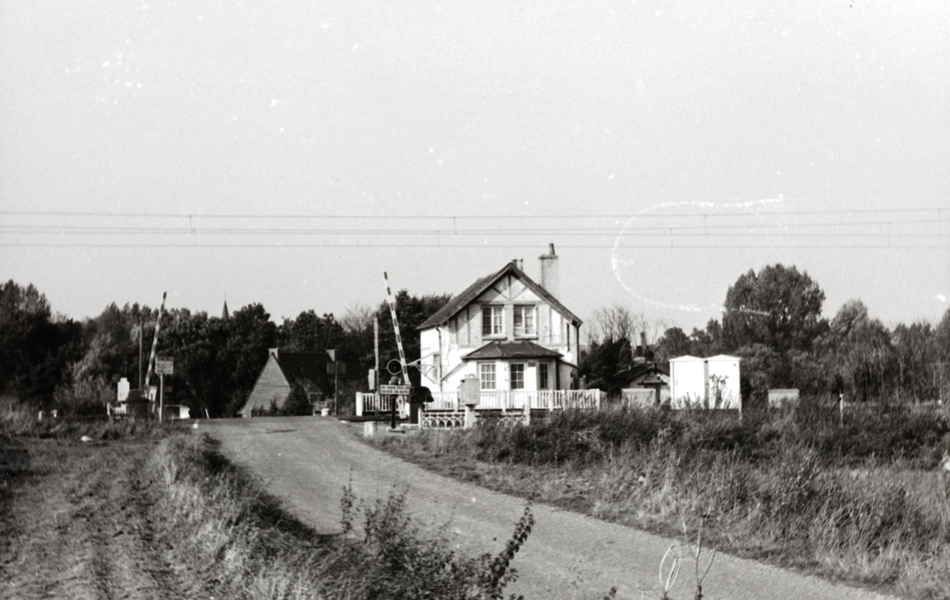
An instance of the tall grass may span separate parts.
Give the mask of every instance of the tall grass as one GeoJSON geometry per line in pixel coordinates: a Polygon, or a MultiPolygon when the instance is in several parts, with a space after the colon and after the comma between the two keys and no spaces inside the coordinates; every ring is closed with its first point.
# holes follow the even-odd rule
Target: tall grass
{"type": "Polygon", "coordinates": [[[77,414],[67,409],[58,413],[57,418],[52,417],[51,409],[43,411],[44,415],[41,420],[35,407],[12,396],[0,396],[0,433],[17,437],[23,436],[47,438],[80,438],[85,436],[93,440],[110,440],[145,435],[158,436],[169,426],[163,426],[153,420],[143,420],[123,419],[110,423],[104,410],[95,415],[77,414]]]}
{"type": "Polygon", "coordinates": [[[409,457],[427,455],[489,465],[482,479],[493,487],[525,493],[597,516],[667,534],[678,535],[683,522],[704,518],[712,545],[749,557],[763,558],[862,584],[880,585],[914,598],[950,598],[950,474],[940,467],[950,451],[950,422],[945,413],[918,413],[906,410],[850,411],[841,424],[837,413],[808,404],[798,409],[764,414],[738,421],[737,415],[715,411],[676,412],[620,410],[557,413],[529,426],[513,428],[482,426],[463,432],[426,432],[413,438],[388,438],[382,443],[409,457]]]}
{"type": "Polygon", "coordinates": [[[343,490],[341,534],[321,537],[282,510],[278,502],[266,494],[244,472],[225,461],[209,438],[175,436],[162,441],[148,466],[149,475],[160,487],[158,512],[166,517],[166,541],[175,548],[182,561],[204,570],[203,580],[208,592],[217,597],[242,598],[344,598],[349,599],[390,598],[503,599],[505,586],[517,576],[510,563],[530,532],[534,520],[528,508],[502,552],[468,559],[451,552],[445,539],[423,536],[413,523],[405,507],[405,495],[394,493],[373,503],[358,502],[350,490],[343,490]]]}

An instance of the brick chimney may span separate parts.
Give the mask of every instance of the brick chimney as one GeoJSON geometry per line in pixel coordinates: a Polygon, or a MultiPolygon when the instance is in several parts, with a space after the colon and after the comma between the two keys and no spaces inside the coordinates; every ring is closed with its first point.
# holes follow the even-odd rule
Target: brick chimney
{"type": "Polygon", "coordinates": [[[540,268],[540,285],[549,293],[554,297],[558,298],[559,292],[558,256],[555,253],[554,243],[549,243],[549,253],[539,256],[540,268]]]}

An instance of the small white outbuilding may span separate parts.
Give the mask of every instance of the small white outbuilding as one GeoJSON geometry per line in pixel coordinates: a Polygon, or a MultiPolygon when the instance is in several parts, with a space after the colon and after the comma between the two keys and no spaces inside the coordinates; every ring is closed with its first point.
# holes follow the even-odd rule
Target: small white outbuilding
{"type": "Polygon", "coordinates": [[[740,358],[727,355],[719,355],[707,358],[701,358],[687,355],[670,360],[670,395],[672,408],[714,408],[741,409],[740,378],[740,358]]]}

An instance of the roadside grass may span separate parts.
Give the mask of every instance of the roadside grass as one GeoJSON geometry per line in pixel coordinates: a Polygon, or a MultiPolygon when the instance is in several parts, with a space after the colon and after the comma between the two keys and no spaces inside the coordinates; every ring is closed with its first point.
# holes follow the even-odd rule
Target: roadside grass
{"type": "Polygon", "coordinates": [[[950,448],[950,421],[944,413],[920,413],[896,409],[881,413],[852,411],[841,426],[837,414],[807,403],[799,409],[761,414],[738,421],[735,414],[709,411],[673,412],[614,409],[597,412],[568,411],[553,414],[526,427],[479,426],[469,431],[423,431],[417,435],[380,437],[375,443],[399,455],[449,475],[605,519],[672,536],[682,536],[684,524],[704,517],[708,543],[719,549],[918,599],[950,598],[950,473],[942,469],[950,448]]]}
{"type": "Polygon", "coordinates": [[[470,558],[453,553],[444,538],[423,536],[406,511],[405,496],[394,492],[372,504],[358,501],[349,489],[342,491],[343,518],[340,535],[320,536],[284,511],[277,500],[263,492],[255,480],[229,462],[218,452],[216,443],[206,436],[175,437],[161,441],[147,467],[150,477],[162,487],[158,511],[167,521],[165,536],[181,560],[200,568],[206,591],[217,597],[252,598],[347,598],[435,598],[458,599],[504,598],[504,587],[517,577],[509,562],[525,542],[534,522],[528,507],[501,553],[470,558]]]}
{"type": "Polygon", "coordinates": [[[61,438],[79,438],[86,436],[93,440],[114,440],[132,437],[140,438],[144,436],[159,437],[164,427],[154,420],[138,419],[118,419],[110,423],[104,411],[93,413],[87,409],[76,413],[68,407],[61,409],[56,419],[52,417],[49,410],[44,411],[44,418],[40,420],[34,407],[11,396],[0,396],[0,433],[14,437],[61,438]]]}
{"type": "Polygon", "coordinates": [[[192,429],[149,422],[61,419],[40,421],[16,401],[0,402],[0,432],[12,436],[33,455],[28,471],[0,475],[0,597],[77,597],[143,595],[151,597],[204,596],[255,599],[307,599],[436,598],[473,600],[505,598],[505,587],[518,576],[511,562],[530,534],[534,520],[529,506],[499,553],[470,557],[452,552],[446,535],[424,535],[408,514],[405,495],[395,492],[375,502],[359,501],[348,488],[340,491],[344,517],[338,535],[320,535],[284,510],[279,501],[265,492],[259,481],[225,459],[214,440],[192,429]]]}

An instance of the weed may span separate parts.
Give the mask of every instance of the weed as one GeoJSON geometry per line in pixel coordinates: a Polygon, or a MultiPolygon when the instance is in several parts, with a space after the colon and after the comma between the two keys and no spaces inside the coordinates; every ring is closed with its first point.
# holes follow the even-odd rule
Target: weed
{"type": "Polygon", "coordinates": [[[913,597],[924,597],[950,587],[950,475],[942,466],[950,455],[950,417],[943,411],[923,412],[897,407],[849,408],[842,425],[835,405],[806,397],[798,408],[762,412],[742,421],[721,411],[675,411],[620,409],[558,412],[528,426],[511,429],[484,425],[461,432],[426,432],[408,439],[387,440],[383,447],[438,469],[451,464],[451,473],[479,473],[482,484],[667,535],[678,535],[682,514],[703,514],[702,547],[710,546],[855,582],[887,586],[913,597]],[[427,459],[428,453],[438,453],[438,460],[427,459]]]}
{"type": "Polygon", "coordinates": [[[407,510],[405,493],[394,492],[369,504],[356,498],[348,484],[341,497],[341,535],[320,536],[284,512],[276,500],[264,493],[242,470],[226,462],[208,438],[197,436],[190,439],[175,437],[161,443],[149,466],[153,479],[161,483],[162,501],[159,510],[170,516],[165,534],[168,543],[179,550],[181,562],[206,566],[206,588],[216,596],[252,598],[299,598],[310,597],[359,599],[380,598],[441,598],[463,600],[504,599],[504,589],[518,576],[510,563],[529,536],[534,520],[528,506],[501,553],[470,558],[452,552],[445,537],[425,537],[414,524],[407,510]]]}

